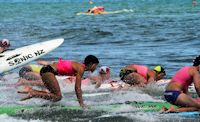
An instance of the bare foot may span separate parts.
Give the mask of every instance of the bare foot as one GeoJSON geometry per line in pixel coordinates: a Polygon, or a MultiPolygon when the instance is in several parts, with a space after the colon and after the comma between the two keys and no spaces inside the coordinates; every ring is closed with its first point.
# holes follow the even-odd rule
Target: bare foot
{"type": "Polygon", "coordinates": [[[166,112],[166,113],[175,112],[176,112],[176,110],[174,106],[170,106],[170,107],[166,112]]]}
{"type": "Polygon", "coordinates": [[[160,114],[165,113],[168,109],[164,106],[159,110],[159,112],[160,114]]]}

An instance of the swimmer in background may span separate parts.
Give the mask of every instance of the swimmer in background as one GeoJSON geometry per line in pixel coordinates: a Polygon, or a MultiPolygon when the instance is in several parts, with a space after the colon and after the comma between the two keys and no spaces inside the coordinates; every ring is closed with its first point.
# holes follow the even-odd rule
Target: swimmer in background
{"type": "Polygon", "coordinates": [[[100,14],[109,14],[109,12],[105,11],[104,7],[102,6],[94,6],[94,7],[90,9],[86,12],[84,13],[89,14],[91,13],[95,15],[100,14]]]}
{"type": "MultiPolygon", "coordinates": [[[[0,40],[0,54],[6,51],[7,51],[10,46],[10,41],[7,39],[4,39],[0,40]]],[[[3,73],[1,74],[0,75],[0,80],[4,81],[7,80],[3,78],[4,73],[3,73]]],[[[1,57],[3,57],[3,55],[0,56],[1,57]]]]}
{"type": "MultiPolygon", "coordinates": [[[[85,78],[81,81],[83,85],[93,85],[91,84],[97,85],[94,87],[98,88],[101,84],[102,83],[103,83],[110,78],[110,68],[106,66],[101,66],[101,67],[97,69],[93,72],[89,72],[89,73],[88,77],[85,78]]],[[[67,83],[65,84],[70,84],[74,83],[76,78],[72,76],[67,78],[66,78],[65,82],[67,83]]]]}
{"type": "Polygon", "coordinates": [[[87,85],[90,84],[95,84],[95,88],[99,88],[100,87],[102,83],[109,82],[111,81],[111,75],[110,68],[106,66],[101,66],[100,68],[93,72],[90,72],[89,77],[83,80],[82,79],[83,84],[87,85]]]}
{"type": "Polygon", "coordinates": [[[43,82],[42,81],[40,74],[40,71],[44,65],[48,65],[52,62],[45,61],[43,60],[39,60],[38,59],[37,64],[30,64],[22,67],[19,71],[19,77],[20,77],[18,81],[17,82],[14,86],[16,87],[21,86],[25,86],[20,90],[17,92],[21,92],[26,91],[32,89],[32,86],[39,86],[42,90],[46,90],[46,89],[43,82]]]}
{"type": "Polygon", "coordinates": [[[7,50],[10,46],[10,41],[7,39],[4,39],[0,40],[0,53],[2,53],[7,50]]]}
{"type": "Polygon", "coordinates": [[[192,4],[195,5],[197,4],[197,1],[195,0],[193,0],[192,4]]]}
{"type": "Polygon", "coordinates": [[[122,68],[119,75],[122,81],[130,85],[137,86],[144,86],[150,83],[155,82],[159,80],[163,79],[166,74],[164,68],[160,66],[153,67],[155,68],[152,70],[145,66],[141,65],[132,64],[127,66],[123,68],[122,68]]]}
{"type": "Polygon", "coordinates": [[[32,85],[30,86],[44,86],[44,85],[41,78],[40,73],[41,68],[45,65],[49,65],[51,62],[46,61],[42,60],[38,60],[40,61],[37,61],[37,64],[33,64],[27,65],[23,67],[19,70],[19,75],[20,79],[18,81],[15,85],[18,86],[23,85],[28,86],[32,85]]]}
{"type": "Polygon", "coordinates": [[[93,1],[89,1],[90,4],[93,4],[93,1]]]}

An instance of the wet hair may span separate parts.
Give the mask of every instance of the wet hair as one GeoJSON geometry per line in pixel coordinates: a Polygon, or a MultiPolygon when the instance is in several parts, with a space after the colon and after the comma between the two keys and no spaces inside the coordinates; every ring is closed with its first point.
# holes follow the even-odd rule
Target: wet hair
{"type": "Polygon", "coordinates": [[[30,68],[26,67],[22,67],[19,71],[19,75],[20,77],[24,77],[24,76],[27,72],[31,72],[32,70],[30,68]]]}
{"type": "Polygon", "coordinates": [[[98,58],[93,55],[90,55],[86,56],[86,57],[84,61],[84,63],[87,67],[90,63],[94,64],[98,64],[99,62],[98,58]]]}
{"type": "Polygon", "coordinates": [[[200,62],[200,55],[198,56],[193,59],[193,66],[199,66],[200,62]]]}

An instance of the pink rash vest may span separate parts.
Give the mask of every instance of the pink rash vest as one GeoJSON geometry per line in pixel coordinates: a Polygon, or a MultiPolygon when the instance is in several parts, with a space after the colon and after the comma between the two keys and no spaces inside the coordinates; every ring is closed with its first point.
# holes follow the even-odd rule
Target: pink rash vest
{"type": "Polygon", "coordinates": [[[59,59],[58,63],[57,64],[57,70],[59,75],[66,75],[71,76],[75,75],[75,73],[72,67],[72,61],[70,60],[65,60],[59,59]]]}
{"type": "Polygon", "coordinates": [[[172,76],[172,81],[176,82],[184,86],[184,87],[188,87],[190,84],[191,86],[192,80],[193,82],[192,77],[189,73],[189,68],[191,68],[191,66],[186,66],[177,71],[173,77],[172,76]]]}
{"type": "Polygon", "coordinates": [[[141,75],[147,80],[147,76],[148,68],[145,66],[141,65],[137,65],[133,64],[132,66],[137,70],[137,73],[141,75]]]}

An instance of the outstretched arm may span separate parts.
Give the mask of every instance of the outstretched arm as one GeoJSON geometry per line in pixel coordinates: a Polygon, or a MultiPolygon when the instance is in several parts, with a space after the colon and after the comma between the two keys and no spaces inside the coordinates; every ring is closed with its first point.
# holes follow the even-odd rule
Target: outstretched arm
{"type": "Polygon", "coordinates": [[[44,65],[50,65],[51,63],[52,62],[42,60],[38,60],[37,63],[37,64],[44,65]]]}
{"type": "Polygon", "coordinates": [[[76,75],[75,90],[78,101],[81,107],[84,108],[85,106],[83,102],[82,94],[81,85],[81,79],[83,75],[84,71],[84,68],[83,67],[79,65],[78,67],[76,66],[75,65],[76,69],[76,73],[77,71],[76,75]]]}
{"type": "Polygon", "coordinates": [[[156,77],[154,72],[150,70],[149,70],[147,74],[148,78],[147,82],[145,83],[147,84],[155,81],[155,77],[156,77]]]}

